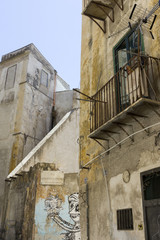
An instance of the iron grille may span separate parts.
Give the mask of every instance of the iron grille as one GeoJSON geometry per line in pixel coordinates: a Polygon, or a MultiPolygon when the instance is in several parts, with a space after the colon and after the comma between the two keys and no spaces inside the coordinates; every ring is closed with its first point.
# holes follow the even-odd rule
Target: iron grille
{"type": "Polygon", "coordinates": [[[125,209],[117,210],[117,229],[120,230],[133,230],[133,217],[132,210],[131,208],[129,209],[125,209]]]}

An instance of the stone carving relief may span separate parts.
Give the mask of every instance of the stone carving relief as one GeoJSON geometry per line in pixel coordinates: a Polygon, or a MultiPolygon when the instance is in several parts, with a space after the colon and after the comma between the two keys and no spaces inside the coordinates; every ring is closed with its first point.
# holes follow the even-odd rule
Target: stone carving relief
{"type": "Polygon", "coordinates": [[[79,202],[79,194],[77,193],[73,193],[75,194],[71,194],[68,198],[69,210],[70,219],[71,218],[73,222],[73,224],[61,218],[59,214],[62,209],[62,200],[57,196],[49,196],[45,201],[45,209],[47,212],[47,216],[53,220],[57,225],[65,231],[63,234],[64,237],[63,240],[79,240],[81,239],[80,230],[80,221],[79,202]]]}

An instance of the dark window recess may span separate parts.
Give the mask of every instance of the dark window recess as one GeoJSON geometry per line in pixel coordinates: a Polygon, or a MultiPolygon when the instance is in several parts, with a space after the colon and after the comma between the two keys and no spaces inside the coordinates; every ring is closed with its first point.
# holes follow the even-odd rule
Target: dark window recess
{"type": "MultiPolygon", "coordinates": [[[[117,73],[121,67],[122,68],[131,58],[137,56],[138,52],[138,33],[136,31],[132,31],[122,39],[120,43],[116,46],[114,52],[115,50],[115,69],[117,73]]],[[[140,51],[144,52],[143,51],[143,39],[141,35],[140,36],[140,51]]]]}
{"type": "MultiPolygon", "coordinates": [[[[138,59],[137,57],[138,51],[138,41],[140,46],[140,51],[143,52],[143,39],[141,35],[139,37],[140,37],[139,42],[138,40],[138,33],[134,28],[129,34],[125,35],[123,39],[118,43],[114,49],[115,59],[115,72],[118,73],[116,77],[116,87],[117,107],[117,111],[118,113],[130,105],[130,100],[131,95],[128,94],[128,89],[130,94],[132,90],[128,88],[129,84],[128,84],[130,80],[129,80],[128,76],[131,70],[132,72],[136,67],[137,69],[138,59]],[[130,60],[134,58],[134,60],[130,60]]],[[[134,83],[135,81],[136,80],[132,80],[132,85],[130,86],[133,86],[138,83],[134,83]]],[[[134,78],[132,79],[136,78],[132,76],[134,78]]]]}
{"type": "Polygon", "coordinates": [[[156,186],[159,186],[160,182],[160,171],[156,172],[154,172],[143,176],[143,184],[144,196],[144,200],[147,200],[160,199],[160,188],[156,186]]]}
{"type": "Polygon", "coordinates": [[[41,72],[41,84],[45,86],[46,87],[48,87],[48,75],[43,69],[41,72]]]}
{"type": "Polygon", "coordinates": [[[16,72],[17,65],[15,65],[10,67],[9,67],[7,71],[6,80],[5,85],[5,89],[10,89],[14,87],[15,80],[16,72]]]}
{"type": "Polygon", "coordinates": [[[132,209],[120,209],[122,210],[117,210],[117,229],[120,230],[133,230],[133,218],[132,209]]]}

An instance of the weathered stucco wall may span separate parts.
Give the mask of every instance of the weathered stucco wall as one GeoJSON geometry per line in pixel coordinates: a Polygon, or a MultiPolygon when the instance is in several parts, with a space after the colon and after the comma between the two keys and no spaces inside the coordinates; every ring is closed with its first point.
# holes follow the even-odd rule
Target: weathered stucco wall
{"type": "MultiPolygon", "coordinates": [[[[1,115],[0,122],[0,177],[0,197],[2,201],[3,199],[4,185],[4,180],[6,177],[9,171],[10,167],[10,163],[12,151],[12,147],[14,143],[15,138],[14,134],[16,130],[15,124],[16,120],[16,115],[18,107],[18,99],[21,98],[21,103],[19,107],[19,109],[23,107],[24,90],[24,86],[19,86],[19,84],[25,77],[28,61],[28,53],[27,53],[22,56],[18,56],[13,59],[4,61],[5,62],[1,62],[0,67],[0,117],[1,115]],[[14,88],[5,89],[5,85],[7,73],[7,69],[15,64],[16,66],[16,72],[14,88]]],[[[21,122],[21,114],[19,111],[19,119],[21,122]]],[[[1,213],[1,206],[0,209],[0,216],[2,216],[1,213]]]]}
{"type": "MultiPolygon", "coordinates": [[[[51,129],[53,119],[52,112],[54,95],[54,91],[56,91],[56,87],[54,88],[55,73],[57,72],[54,69],[33,44],[29,45],[3,56],[0,65],[0,125],[0,186],[1,190],[0,195],[0,202],[3,201],[4,181],[7,176],[21,161],[41,140],[51,129]]],[[[60,81],[59,89],[68,89],[69,86],[58,76],[57,83],[60,81]]],[[[1,222],[1,210],[2,204],[0,204],[0,224],[1,222]]]]}
{"type": "Polygon", "coordinates": [[[27,134],[22,136],[23,140],[23,159],[27,155],[42,138],[50,131],[52,124],[52,115],[53,99],[54,77],[54,71],[49,66],[43,65],[40,61],[36,59],[32,52],[29,57],[29,61],[26,78],[27,82],[25,88],[25,96],[24,101],[23,116],[22,118],[23,124],[21,128],[21,132],[27,134]],[[48,74],[48,82],[47,87],[41,84],[41,70],[48,74]]]}
{"type": "Polygon", "coordinates": [[[71,90],[67,90],[63,91],[60,91],[56,92],[54,112],[54,125],[55,125],[61,120],[64,115],[72,109],[78,107],[77,100],[75,99],[79,96],[78,95],[75,91],[71,90]]]}
{"type": "MultiPolygon", "coordinates": [[[[160,132],[160,128],[159,117],[154,115],[152,112],[151,114],[146,116],[151,119],[150,125],[154,122],[159,123],[156,127],[151,127],[148,135],[145,131],[134,135],[134,142],[129,139],[121,145],[121,147],[118,146],[112,149],[115,144],[114,142],[110,141],[110,151],[102,156],[97,157],[96,161],[89,165],[89,169],[82,169],[80,173],[80,202],[82,203],[81,208],[81,217],[82,239],[87,239],[87,224],[89,224],[89,235],[90,239],[105,239],[117,240],[121,239],[125,240],[129,239],[138,240],[144,239],[144,230],[145,224],[144,220],[142,200],[143,190],[141,183],[141,178],[140,174],[143,172],[160,167],[160,159],[159,144],[155,144],[160,132]],[[117,231],[117,210],[122,209],[126,209],[128,208],[132,208],[133,214],[133,230],[125,231],[117,231]],[[130,175],[130,179],[128,183],[123,180],[126,170],[130,175]],[[83,198],[86,198],[86,183],[88,186],[88,202],[83,198]],[[87,208],[89,208],[89,212],[87,216],[87,208]],[[101,160],[104,163],[102,168],[101,160]],[[138,227],[142,225],[142,229],[138,227]]],[[[91,159],[87,154],[83,159],[83,155],[81,155],[81,161],[87,158],[88,161],[99,154],[97,152],[99,149],[99,153],[103,153],[105,150],[97,144],[91,152],[91,148],[87,148],[90,150],[91,159]]],[[[131,124],[134,128],[133,132],[141,130],[139,126],[134,124],[132,120],[131,124]]],[[[108,148],[108,143],[101,141],[104,147],[108,148]]],[[[121,134],[122,140],[127,136],[121,134]]],[[[118,141],[118,137],[115,137],[116,141],[118,141]]],[[[83,148],[84,141],[81,147],[83,148]]]]}
{"type": "Polygon", "coordinates": [[[72,111],[68,112],[61,120],[46,136],[23,160],[8,176],[8,178],[13,176],[21,171],[29,171],[30,167],[35,165],[37,163],[41,162],[50,163],[54,163],[58,169],[66,173],[79,172],[79,166],[78,162],[79,156],[79,147],[78,143],[79,129],[79,109],[77,108],[72,111]]]}
{"type": "MultiPolygon", "coordinates": [[[[116,130],[119,134],[113,133],[113,139],[109,138],[109,143],[100,139],[96,139],[103,145],[99,144],[92,139],[88,138],[90,131],[90,117],[92,113],[88,102],[81,102],[80,107],[80,165],[84,165],[109,148],[113,149],[105,154],[96,158],[91,165],[85,166],[90,169],[82,169],[80,172],[80,187],[81,217],[82,239],[87,239],[87,234],[90,240],[100,239],[101,240],[105,239],[118,240],[122,239],[126,240],[130,239],[135,240],[140,240],[144,239],[144,223],[142,203],[142,196],[143,192],[141,186],[140,177],[140,173],[147,170],[156,168],[160,166],[159,150],[155,143],[155,139],[160,130],[160,125],[150,128],[148,136],[145,131],[134,135],[134,142],[130,138],[119,146],[112,148],[117,143],[128,136],[125,132],[116,130]],[[117,209],[132,208],[133,212],[134,230],[130,231],[117,231],[117,209]],[[130,180],[127,184],[123,180],[123,175],[127,169],[130,173],[130,180]],[[87,199],[84,200],[87,193],[87,199]],[[142,228],[138,229],[141,224],[142,228]]],[[[81,92],[91,96],[95,94],[97,90],[101,88],[114,74],[113,49],[128,30],[120,32],[113,37],[107,38],[112,34],[124,28],[128,22],[128,18],[135,3],[141,7],[151,9],[158,1],[142,1],[124,1],[124,9],[122,12],[116,5],[114,13],[115,21],[113,24],[109,19],[106,20],[107,30],[105,35],[96,24],[92,20],[85,16],[82,17],[82,38],[81,61],[81,92]]],[[[159,50],[160,42],[158,28],[160,19],[158,15],[157,21],[154,26],[153,31],[155,40],[152,40],[144,35],[144,45],[146,54],[157,57],[159,57],[159,50]]],[[[159,122],[159,107],[157,107],[158,115],[151,109],[146,112],[147,118],[139,119],[143,126],[148,126],[159,122]]],[[[131,118],[124,122],[132,126],[124,127],[129,135],[143,128],[131,118]]]]}

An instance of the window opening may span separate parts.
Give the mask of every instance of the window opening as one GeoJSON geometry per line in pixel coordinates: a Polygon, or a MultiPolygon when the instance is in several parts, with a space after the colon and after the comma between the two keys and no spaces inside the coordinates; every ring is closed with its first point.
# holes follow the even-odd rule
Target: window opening
{"type": "Polygon", "coordinates": [[[131,208],[129,209],[125,209],[117,210],[117,230],[133,230],[133,217],[132,210],[131,208]]]}
{"type": "Polygon", "coordinates": [[[145,200],[160,199],[160,188],[156,187],[159,186],[160,182],[160,171],[158,172],[154,172],[147,175],[144,175],[143,178],[143,184],[144,198],[145,200]]]}
{"type": "MultiPolygon", "coordinates": [[[[117,73],[116,87],[117,105],[117,112],[119,112],[126,108],[126,107],[130,105],[130,100],[128,90],[127,79],[129,72],[133,67],[132,65],[136,66],[136,60],[138,53],[138,31],[133,30],[122,39],[117,45],[114,49],[115,69],[115,73],[117,73]]],[[[141,52],[143,48],[142,41],[142,37],[140,34],[140,40],[139,42],[140,46],[140,50],[141,52]]]]}
{"type": "Polygon", "coordinates": [[[48,87],[48,75],[43,69],[41,72],[41,84],[45,86],[46,87],[48,87]]]}
{"type": "Polygon", "coordinates": [[[5,85],[5,89],[10,89],[14,87],[15,80],[16,72],[17,65],[15,65],[10,67],[9,67],[7,71],[6,80],[5,85]]]}

